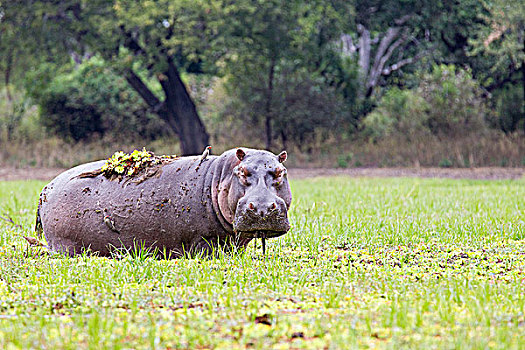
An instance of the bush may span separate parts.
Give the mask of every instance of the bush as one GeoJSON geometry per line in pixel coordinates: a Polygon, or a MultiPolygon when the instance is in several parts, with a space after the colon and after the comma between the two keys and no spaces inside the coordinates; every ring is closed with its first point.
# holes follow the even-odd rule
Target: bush
{"type": "Polygon", "coordinates": [[[118,75],[106,66],[103,60],[95,57],[78,66],[70,72],[59,74],[51,79],[48,67],[44,66],[38,71],[30,76],[27,90],[40,107],[41,123],[48,130],[65,139],[72,139],[76,141],[90,138],[95,135],[103,136],[111,133],[116,140],[121,139],[135,137],[150,139],[165,135],[167,129],[162,120],[148,111],[147,107],[138,94],[131,88],[123,77],[118,75]],[[50,77],[48,84],[43,77],[50,77]]]}
{"type": "Polygon", "coordinates": [[[42,138],[43,134],[41,128],[38,124],[38,114],[35,106],[31,105],[23,93],[14,89],[11,92],[11,99],[7,98],[7,93],[5,88],[0,91],[0,149],[3,142],[8,143],[14,141],[31,141],[42,138]]]}
{"type": "Polygon", "coordinates": [[[383,98],[380,105],[363,119],[362,124],[364,128],[364,133],[372,142],[388,136],[397,135],[402,135],[408,142],[417,135],[424,134],[428,132],[427,124],[428,120],[428,105],[424,99],[415,92],[411,90],[402,90],[396,87],[388,91],[383,98]]]}
{"type": "Polygon", "coordinates": [[[442,168],[450,168],[454,165],[453,164],[451,160],[447,158],[444,158],[439,162],[438,166],[442,168]]]}
{"type": "Polygon", "coordinates": [[[438,136],[453,137],[463,136],[470,133],[477,133],[483,131],[487,126],[486,118],[488,111],[482,98],[482,91],[478,84],[467,70],[458,69],[452,65],[435,66],[432,73],[423,75],[418,88],[411,90],[402,90],[396,87],[389,90],[381,100],[377,108],[363,119],[362,126],[365,135],[373,141],[392,135],[401,136],[409,141],[417,135],[433,134],[438,136]]]}
{"type": "Polygon", "coordinates": [[[504,132],[509,133],[521,130],[525,132],[525,103],[523,93],[523,86],[507,84],[500,90],[495,92],[495,103],[497,118],[497,127],[501,128],[504,132]]]}
{"type": "Polygon", "coordinates": [[[416,92],[429,104],[427,125],[433,134],[453,137],[475,132],[479,132],[487,127],[486,118],[489,114],[482,95],[483,93],[477,81],[473,79],[470,70],[461,69],[451,65],[434,66],[432,74],[425,74],[416,92]]]}

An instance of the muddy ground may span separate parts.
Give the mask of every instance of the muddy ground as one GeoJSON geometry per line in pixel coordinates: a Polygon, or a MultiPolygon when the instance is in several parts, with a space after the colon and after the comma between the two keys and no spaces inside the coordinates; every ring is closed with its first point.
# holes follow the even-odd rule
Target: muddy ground
{"type": "MultiPolygon", "coordinates": [[[[518,179],[525,176],[525,168],[511,168],[486,167],[482,168],[461,168],[457,169],[437,168],[359,168],[337,169],[323,168],[319,169],[293,168],[289,169],[289,178],[296,179],[309,178],[319,176],[339,176],[362,177],[420,177],[424,178],[483,179],[488,179],[492,180],[501,179],[518,179]]],[[[0,181],[13,180],[50,180],[66,169],[56,168],[26,168],[0,167],[0,181]]]]}

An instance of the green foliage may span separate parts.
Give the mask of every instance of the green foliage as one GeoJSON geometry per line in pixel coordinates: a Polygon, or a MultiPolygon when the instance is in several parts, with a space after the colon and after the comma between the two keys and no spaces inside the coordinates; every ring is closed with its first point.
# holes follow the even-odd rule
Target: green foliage
{"type": "Polygon", "coordinates": [[[39,247],[29,246],[22,236],[35,237],[32,230],[38,195],[45,182],[0,182],[0,215],[11,216],[20,228],[0,220],[0,348],[106,349],[185,348],[254,348],[345,349],[350,348],[409,349],[519,349],[525,341],[523,330],[525,299],[523,288],[525,236],[525,181],[483,181],[436,179],[375,179],[342,177],[310,179],[292,182],[294,201],[290,211],[292,229],[287,235],[268,241],[267,255],[262,257],[259,242],[250,243],[245,254],[224,255],[209,259],[155,260],[140,246],[128,253],[122,252],[113,259],[84,255],[72,258],[49,254],[39,247]]]}
{"type": "Polygon", "coordinates": [[[418,94],[412,90],[404,90],[394,87],[387,92],[376,109],[362,120],[363,133],[374,142],[382,138],[394,135],[403,135],[409,140],[416,135],[421,135],[429,132],[427,128],[429,104],[418,94]]]}
{"type": "Polygon", "coordinates": [[[337,159],[337,167],[340,168],[347,168],[349,164],[348,165],[348,160],[346,156],[344,155],[339,155],[337,159]]]}
{"type": "Polygon", "coordinates": [[[71,138],[75,140],[87,139],[97,135],[112,133],[117,140],[131,137],[154,138],[165,134],[165,125],[158,117],[149,112],[147,108],[136,92],[130,88],[125,79],[113,72],[101,58],[94,57],[68,72],[56,75],[51,80],[49,66],[44,65],[41,69],[28,76],[27,83],[28,91],[39,105],[41,112],[41,122],[47,129],[64,138],[71,138]]]}
{"type": "Polygon", "coordinates": [[[23,102],[18,101],[10,101],[6,97],[6,91],[2,90],[0,97],[0,140],[5,140],[9,141],[15,138],[15,134],[27,109],[27,105],[23,102]]]}
{"type": "MultiPolygon", "coordinates": [[[[0,74],[8,89],[19,88],[26,77],[28,94],[35,100],[44,103],[42,121],[52,132],[75,140],[111,133],[121,137],[152,138],[168,128],[179,134],[181,121],[165,117],[181,114],[173,109],[166,115],[163,107],[176,105],[173,94],[166,93],[168,83],[187,73],[225,78],[228,95],[225,103],[213,110],[220,110],[224,119],[237,120],[237,128],[249,128],[260,147],[264,128],[270,141],[280,139],[283,144],[295,143],[303,150],[310,150],[312,140],[325,140],[328,134],[348,134],[354,131],[362,117],[369,114],[363,128],[373,140],[393,135],[431,132],[441,136],[482,130],[487,111],[482,102],[492,94],[493,124],[506,132],[513,132],[524,128],[522,85],[524,53],[523,47],[525,8],[519,0],[403,1],[388,0],[280,1],[241,0],[232,2],[221,0],[92,0],[64,0],[60,1],[1,1],[0,6],[0,74]],[[424,58],[405,65],[380,79],[375,91],[386,96],[384,101],[359,97],[357,53],[341,58],[341,34],[350,35],[358,45],[358,24],[364,25],[379,42],[382,35],[399,24],[403,17],[401,46],[395,49],[397,40],[392,43],[390,61],[402,62],[426,51],[424,58]],[[105,59],[99,68],[100,77],[90,76],[85,83],[80,83],[89,68],[81,68],[72,74],[69,62],[73,56],[79,62],[93,55],[105,59]],[[144,91],[139,95],[128,88],[124,79],[131,71],[138,75],[151,94],[148,103],[150,111],[138,101],[144,98],[144,91]],[[435,68],[433,74],[424,74],[443,62],[464,68],[435,68]],[[125,91],[125,96],[116,96],[113,91],[125,91]],[[479,84],[489,92],[481,96],[479,84]],[[170,123],[160,122],[155,113],[170,123]],[[169,75],[169,61],[174,63],[169,75]]],[[[26,121],[15,112],[1,122],[4,131],[26,121]]],[[[370,52],[372,61],[377,51],[378,42],[370,52]]],[[[31,105],[24,101],[18,104],[28,110],[31,105]]],[[[199,110],[206,112],[210,106],[199,105],[199,110]]],[[[192,106],[191,99],[177,105],[192,106]]]]}
{"type": "Polygon", "coordinates": [[[362,165],[362,164],[358,158],[352,152],[348,152],[350,153],[340,154],[337,158],[336,163],[336,167],[341,168],[347,168],[350,166],[358,167],[362,165]]]}
{"type": "MultiPolygon", "coordinates": [[[[63,64],[67,64],[71,57],[66,54],[71,42],[67,42],[65,36],[60,34],[52,20],[54,13],[46,16],[41,11],[49,5],[49,1],[5,1],[0,1],[0,77],[7,88],[21,89],[26,72],[44,62],[51,64],[58,70],[63,64]]],[[[60,4],[66,8],[70,0],[63,0],[60,4]]]]}
{"type": "Polygon", "coordinates": [[[444,158],[439,162],[438,166],[442,168],[450,168],[454,165],[453,164],[451,160],[447,158],[444,158]]]}
{"type": "Polygon", "coordinates": [[[468,70],[460,69],[452,65],[434,66],[433,72],[422,76],[418,87],[412,90],[402,90],[398,88],[392,88],[384,96],[375,110],[362,120],[362,125],[366,136],[375,141],[390,135],[402,135],[409,140],[415,136],[431,133],[435,135],[449,137],[459,137],[471,133],[480,133],[487,127],[486,119],[489,114],[478,83],[472,77],[468,70]]]}
{"type": "MultiPolygon", "coordinates": [[[[225,16],[231,11],[236,9],[236,5],[220,0],[207,1],[199,0],[181,0],[177,1],[167,0],[116,0],[113,5],[109,2],[110,11],[112,16],[107,16],[103,25],[112,29],[110,39],[114,41],[133,37],[142,48],[141,57],[137,57],[129,50],[121,52],[120,57],[112,57],[128,65],[132,62],[139,61],[152,72],[163,73],[167,70],[166,61],[160,58],[166,57],[166,53],[176,61],[179,69],[194,73],[211,72],[216,72],[215,62],[224,52],[225,36],[229,33],[229,29],[225,26],[225,16]]],[[[104,47],[105,54],[113,56],[111,47],[104,47]]],[[[92,28],[95,32],[104,33],[104,27],[100,28],[92,28]]]]}
{"type": "Polygon", "coordinates": [[[100,170],[104,175],[109,178],[115,175],[118,176],[122,175],[133,176],[150,167],[154,167],[165,163],[177,158],[175,155],[169,155],[155,156],[153,152],[147,151],[144,147],[141,151],[135,150],[129,154],[122,151],[119,151],[113,154],[105,163],[100,170]]]}

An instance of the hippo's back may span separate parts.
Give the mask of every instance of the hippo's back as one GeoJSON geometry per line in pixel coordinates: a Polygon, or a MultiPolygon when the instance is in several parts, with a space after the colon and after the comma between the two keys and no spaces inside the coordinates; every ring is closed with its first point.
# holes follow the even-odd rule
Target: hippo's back
{"type": "Polygon", "coordinates": [[[137,245],[158,247],[177,254],[190,249],[200,237],[199,232],[206,232],[214,236],[224,235],[213,213],[210,202],[204,199],[206,174],[211,163],[211,159],[199,166],[194,158],[181,158],[159,168],[155,175],[139,181],[133,178],[115,179],[111,180],[102,175],[84,176],[79,175],[100,170],[105,161],[100,161],[84,164],[71,169],[59,175],[44,188],[40,196],[39,216],[46,239],[51,249],[74,255],[87,248],[98,252],[102,255],[110,255],[111,247],[120,247],[131,248],[137,245]]]}
{"type": "Polygon", "coordinates": [[[56,188],[60,189],[63,188],[80,174],[92,172],[99,170],[103,166],[105,162],[104,160],[98,161],[82,164],[72,168],[60,174],[53,179],[49,184],[45,186],[40,196],[45,193],[47,197],[51,196],[52,197],[58,192],[52,190],[56,188]]]}

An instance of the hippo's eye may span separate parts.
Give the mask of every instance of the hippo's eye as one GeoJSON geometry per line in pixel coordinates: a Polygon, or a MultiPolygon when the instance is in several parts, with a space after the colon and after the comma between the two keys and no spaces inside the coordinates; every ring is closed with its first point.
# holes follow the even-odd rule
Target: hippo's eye
{"type": "Polygon", "coordinates": [[[278,168],[273,171],[270,171],[270,173],[273,177],[275,179],[279,179],[283,174],[283,170],[282,168],[278,168]]]}
{"type": "Polygon", "coordinates": [[[236,174],[240,179],[246,179],[246,178],[251,176],[251,175],[247,169],[242,167],[241,166],[236,174]]]}
{"type": "Polygon", "coordinates": [[[240,168],[238,173],[237,171],[237,175],[241,184],[247,187],[251,185],[251,184],[248,180],[249,177],[251,177],[251,175],[245,168],[241,168],[240,168]]]}

